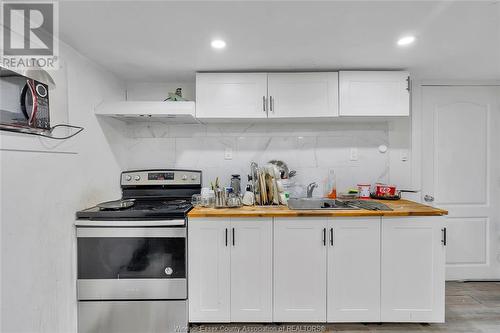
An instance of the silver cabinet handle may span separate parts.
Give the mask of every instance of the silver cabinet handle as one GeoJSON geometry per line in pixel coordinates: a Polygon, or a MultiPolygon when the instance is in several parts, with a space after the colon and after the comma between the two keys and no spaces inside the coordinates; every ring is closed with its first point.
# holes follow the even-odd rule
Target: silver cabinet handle
{"type": "Polygon", "coordinates": [[[267,112],[267,105],[266,96],[263,96],[263,111],[266,112],[267,112]]]}
{"type": "Polygon", "coordinates": [[[432,202],[434,201],[434,197],[431,195],[425,195],[424,197],[424,201],[428,202],[432,202]]]}
{"type": "Polygon", "coordinates": [[[270,96],[270,111],[273,112],[274,112],[274,100],[273,96],[270,96]]]}

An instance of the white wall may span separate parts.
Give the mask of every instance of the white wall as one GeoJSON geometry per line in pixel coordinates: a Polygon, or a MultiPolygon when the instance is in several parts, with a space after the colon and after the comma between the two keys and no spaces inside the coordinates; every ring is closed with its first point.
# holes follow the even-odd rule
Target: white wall
{"type": "MultiPolygon", "coordinates": [[[[290,168],[298,171],[297,180],[304,184],[314,181],[321,182],[326,178],[330,168],[336,169],[339,189],[345,189],[361,182],[388,182],[389,155],[378,153],[377,147],[382,144],[388,145],[388,124],[383,122],[374,124],[362,123],[339,124],[229,124],[191,125],[167,125],[155,123],[128,125],[128,139],[116,154],[123,169],[169,167],[199,169],[203,171],[204,185],[218,177],[227,185],[231,174],[240,174],[245,178],[249,171],[250,162],[254,161],[262,165],[273,158],[285,161],[290,168]],[[358,161],[349,161],[351,147],[357,147],[359,156],[358,161]],[[225,153],[229,148],[234,157],[230,160],[225,159],[225,153]]],[[[317,194],[322,194],[321,189],[317,194]]]]}
{"type": "Polygon", "coordinates": [[[177,88],[181,88],[183,96],[186,100],[195,101],[195,82],[160,82],[162,83],[154,82],[130,82],[126,85],[127,97],[128,100],[145,101],[161,101],[167,98],[169,92],[175,92],[177,88]]]}
{"type": "Polygon", "coordinates": [[[50,92],[52,126],[62,121],[85,127],[85,131],[72,139],[62,142],[30,136],[0,132],[1,231],[1,332],[76,332],[76,297],[75,282],[76,276],[74,250],[75,239],[73,222],[75,211],[100,201],[119,196],[118,178],[120,167],[115,159],[107,136],[113,136],[116,127],[105,123],[99,124],[93,113],[93,107],[105,100],[124,99],[124,89],[114,77],[79,55],[71,49],[61,44],[62,69],[53,73],[57,88],[50,92]]]}

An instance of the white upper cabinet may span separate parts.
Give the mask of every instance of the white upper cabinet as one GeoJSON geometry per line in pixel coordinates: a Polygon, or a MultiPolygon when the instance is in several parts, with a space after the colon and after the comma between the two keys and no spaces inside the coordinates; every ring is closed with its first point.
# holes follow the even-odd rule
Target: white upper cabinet
{"type": "Polygon", "coordinates": [[[328,228],[328,271],[327,318],[327,322],[380,322],[380,217],[369,217],[367,218],[337,218],[331,219],[328,228]]]}
{"type": "Polygon", "coordinates": [[[444,322],[445,286],[445,233],[443,217],[412,217],[388,218],[382,217],[382,225],[381,274],[382,278],[381,291],[381,321],[386,322],[444,322]]]}
{"type": "Polygon", "coordinates": [[[320,73],[268,73],[268,91],[269,105],[268,118],[277,118],[334,117],[338,116],[338,72],[320,73]]]}
{"type": "Polygon", "coordinates": [[[197,73],[196,78],[196,118],[267,118],[267,73],[197,73]]]}
{"type": "Polygon", "coordinates": [[[315,118],[323,118],[343,116],[409,116],[410,108],[409,73],[401,71],[343,71],[339,72],[301,72],[279,73],[196,73],[196,117],[203,119],[216,119],[315,118]]]}
{"type": "Polygon", "coordinates": [[[340,116],[408,116],[410,108],[409,73],[401,71],[339,71],[339,82],[340,116]]]}

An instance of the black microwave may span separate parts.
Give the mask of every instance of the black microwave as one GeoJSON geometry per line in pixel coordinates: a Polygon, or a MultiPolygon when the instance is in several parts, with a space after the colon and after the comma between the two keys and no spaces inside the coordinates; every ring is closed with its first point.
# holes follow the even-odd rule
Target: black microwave
{"type": "Polygon", "coordinates": [[[48,85],[37,80],[0,67],[0,128],[11,130],[24,130],[29,129],[50,130],[49,105],[49,89],[48,85]]]}

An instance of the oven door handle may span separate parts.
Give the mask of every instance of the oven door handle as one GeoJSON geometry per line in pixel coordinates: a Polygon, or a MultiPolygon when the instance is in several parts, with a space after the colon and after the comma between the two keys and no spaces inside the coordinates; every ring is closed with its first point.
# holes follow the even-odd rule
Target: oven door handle
{"type": "Polygon", "coordinates": [[[79,227],[76,232],[77,238],[100,238],[98,237],[107,238],[116,237],[139,238],[145,237],[152,238],[186,238],[186,227],[173,228],[141,227],[79,227]]]}

